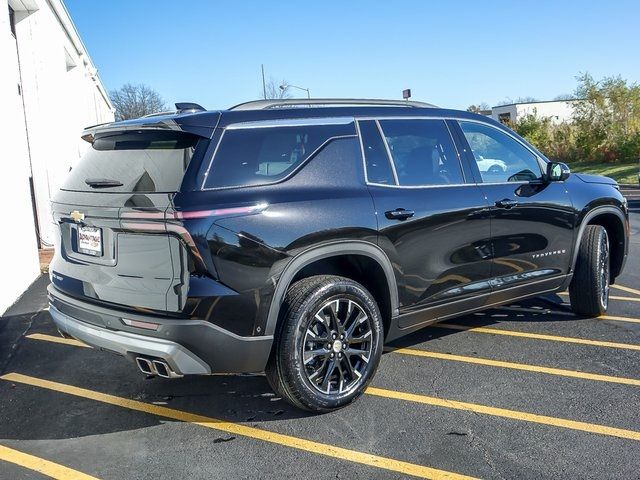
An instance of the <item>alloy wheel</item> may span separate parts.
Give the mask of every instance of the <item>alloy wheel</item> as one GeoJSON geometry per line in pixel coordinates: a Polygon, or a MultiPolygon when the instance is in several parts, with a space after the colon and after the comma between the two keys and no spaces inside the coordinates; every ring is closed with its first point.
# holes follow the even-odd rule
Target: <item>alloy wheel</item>
{"type": "Polygon", "coordinates": [[[306,378],[314,388],[325,394],[344,394],[354,389],[363,377],[372,354],[373,343],[371,319],[357,302],[348,298],[339,298],[328,301],[316,312],[306,330],[302,346],[302,354],[306,378]]]}

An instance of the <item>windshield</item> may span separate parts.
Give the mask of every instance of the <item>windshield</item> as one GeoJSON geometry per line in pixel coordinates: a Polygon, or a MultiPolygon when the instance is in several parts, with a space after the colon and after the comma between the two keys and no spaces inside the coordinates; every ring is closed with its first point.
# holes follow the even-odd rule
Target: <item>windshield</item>
{"type": "Polygon", "coordinates": [[[204,150],[206,141],[201,137],[183,132],[169,131],[132,131],[100,136],[96,138],[77,166],[72,169],[62,189],[72,191],[137,192],[141,193],[162,192],[174,192],[178,190],[187,167],[196,153],[204,150]]]}

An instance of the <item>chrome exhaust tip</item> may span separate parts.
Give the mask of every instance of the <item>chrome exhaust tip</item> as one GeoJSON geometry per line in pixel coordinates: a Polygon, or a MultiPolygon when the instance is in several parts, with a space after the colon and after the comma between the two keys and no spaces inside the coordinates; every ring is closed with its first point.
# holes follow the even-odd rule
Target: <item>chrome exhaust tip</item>
{"type": "Polygon", "coordinates": [[[183,376],[183,375],[178,374],[172,370],[168,363],[163,360],[152,360],[153,367],[156,372],[158,376],[165,378],[179,378],[183,376]]]}
{"type": "Polygon", "coordinates": [[[138,367],[141,372],[146,375],[154,375],[158,374],[154,366],[152,361],[146,358],[142,357],[136,357],[135,360],[138,367]]]}

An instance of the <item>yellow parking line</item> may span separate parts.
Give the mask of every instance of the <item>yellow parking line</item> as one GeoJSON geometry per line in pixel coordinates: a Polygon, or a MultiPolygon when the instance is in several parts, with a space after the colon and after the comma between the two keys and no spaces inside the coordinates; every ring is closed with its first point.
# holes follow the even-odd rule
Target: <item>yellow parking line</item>
{"type": "MultiPolygon", "coordinates": [[[[477,357],[473,357],[406,348],[385,348],[386,351],[400,354],[467,363],[526,371],[561,376],[628,385],[640,386],[640,379],[636,379],[624,377],[620,377],[577,371],[527,364],[494,360],[477,357]]],[[[86,345],[78,341],[62,342],[57,342],[61,338],[52,336],[39,334],[27,335],[27,338],[30,338],[59,343],[66,343],[70,345],[86,347],[86,345]]],[[[619,317],[602,317],[601,318],[616,319],[619,317]]]]}
{"type": "Polygon", "coordinates": [[[625,301],[640,302],[640,297],[638,298],[622,296],[614,296],[610,295],[609,298],[609,299],[625,301]]]}
{"type": "MultiPolygon", "coordinates": [[[[557,315],[570,316],[575,316],[575,314],[569,311],[562,311],[550,310],[546,312],[541,310],[516,307],[498,307],[497,310],[506,311],[512,311],[516,313],[522,312],[527,313],[540,314],[544,314],[546,317],[544,321],[554,321],[553,316],[557,315]]],[[[632,323],[640,323],[640,319],[631,317],[627,317],[606,315],[594,318],[596,320],[608,320],[632,323]]],[[[530,321],[526,318],[517,318],[512,315],[507,315],[509,321],[518,320],[525,322],[530,321]]],[[[487,318],[495,318],[490,315],[487,315],[487,318]]],[[[581,318],[576,317],[576,320],[581,320],[581,318]]]]}
{"type": "Polygon", "coordinates": [[[90,348],[90,346],[84,343],[77,340],[56,336],[34,333],[36,334],[32,334],[26,335],[26,338],[45,341],[75,346],[79,347],[90,348]]]}
{"type": "Polygon", "coordinates": [[[490,328],[469,326],[463,325],[443,323],[436,323],[434,327],[479,333],[509,336],[569,343],[612,348],[616,348],[634,350],[640,350],[640,345],[583,339],[572,337],[566,337],[524,332],[490,328]]]}
{"type": "MultiPolygon", "coordinates": [[[[609,299],[617,300],[626,301],[640,302],[640,297],[638,298],[622,296],[615,296],[611,295],[610,294],[609,299]]],[[[568,296],[568,292],[558,292],[557,295],[568,296]]]]}
{"type": "Polygon", "coordinates": [[[0,377],[4,380],[34,386],[93,400],[112,405],[184,422],[195,424],[230,434],[242,436],[312,453],[348,461],[416,477],[434,479],[472,479],[470,477],[411,463],[348,449],[244,425],[186,412],[167,407],[151,404],[64,384],[15,373],[9,373],[0,377]]]}
{"type": "Polygon", "coordinates": [[[628,317],[613,316],[607,315],[602,315],[604,316],[597,317],[596,320],[606,320],[619,321],[631,323],[640,323],[640,319],[628,317]]]}
{"type": "Polygon", "coordinates": [[[368,387],[367,393],[382,397],[459,410],[467,411],[494,416],[575,430],[633,440],[640,441],[640,432],[629,430],[553,417],[506,409],[491,407],[483,405],[450,400],[433,397],[383,389],[372,387],[368,387]]]}
{"type": "Polygon", "coordinates": [[[398,349],[390,349],[391,352],[407,355],[474,364],[540,373],[605,382],[629,385],[640,386],[640,379],[611,376],[542,366],[500,361],[483,358],[465,356],[429,351],[405,348],[398,349]]]}
{"type": "Polygon", "coordinates": [[[37,472],[55,479],[64,480],[97,480],[96,477],[91,476],[53,462],[0,445],[0,460],[6,461],[37,472]]]}
{"type": "Polygon", "coordinates": [[[640,296],[640,290],[639,290],[621,285],[617,284],[614,284],[610,287],[617,289],[640,296]]]}

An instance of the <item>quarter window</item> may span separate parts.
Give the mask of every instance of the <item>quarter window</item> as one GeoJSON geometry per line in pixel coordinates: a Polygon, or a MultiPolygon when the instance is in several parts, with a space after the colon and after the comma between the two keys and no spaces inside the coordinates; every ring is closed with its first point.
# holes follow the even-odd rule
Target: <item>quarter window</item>
{"type": "Polygon", "coordinates": [[[494,183],[532,181],[541,178],[541,171],[540,166],[534,154],[513,138],[497,129],[483,124],[472,122],[460,122],[460,125],[469,144],[484,183],[494,183]]]}
{"type": "Polygon", "coordinates": [[[275,182],[287,176],[308,159],[326,142],[333,138],[348,135],[355,135],[355,128],[353,123],[348,124],[320,125],[273,126],[227,129],[224,133],[205,181],[204,188],[216,188],[238,186],[249,186],[275,182]]]}
{"type": "Polygon", "coordinates": [[[381,120],[380,124],[393,160],[400,185],[409,186],[422,186],[456,184],[462,184],[464,181],[457,153],[446,124],[441,120],[381,120]]]}
{"type": "Polygon", "coordinates": [[[375,121],[370,120],[360,121],[359,125],[365,159],[367,174],[367,180],[373,183],[395,185],[395,181],[384,143],[375,121]]]}

